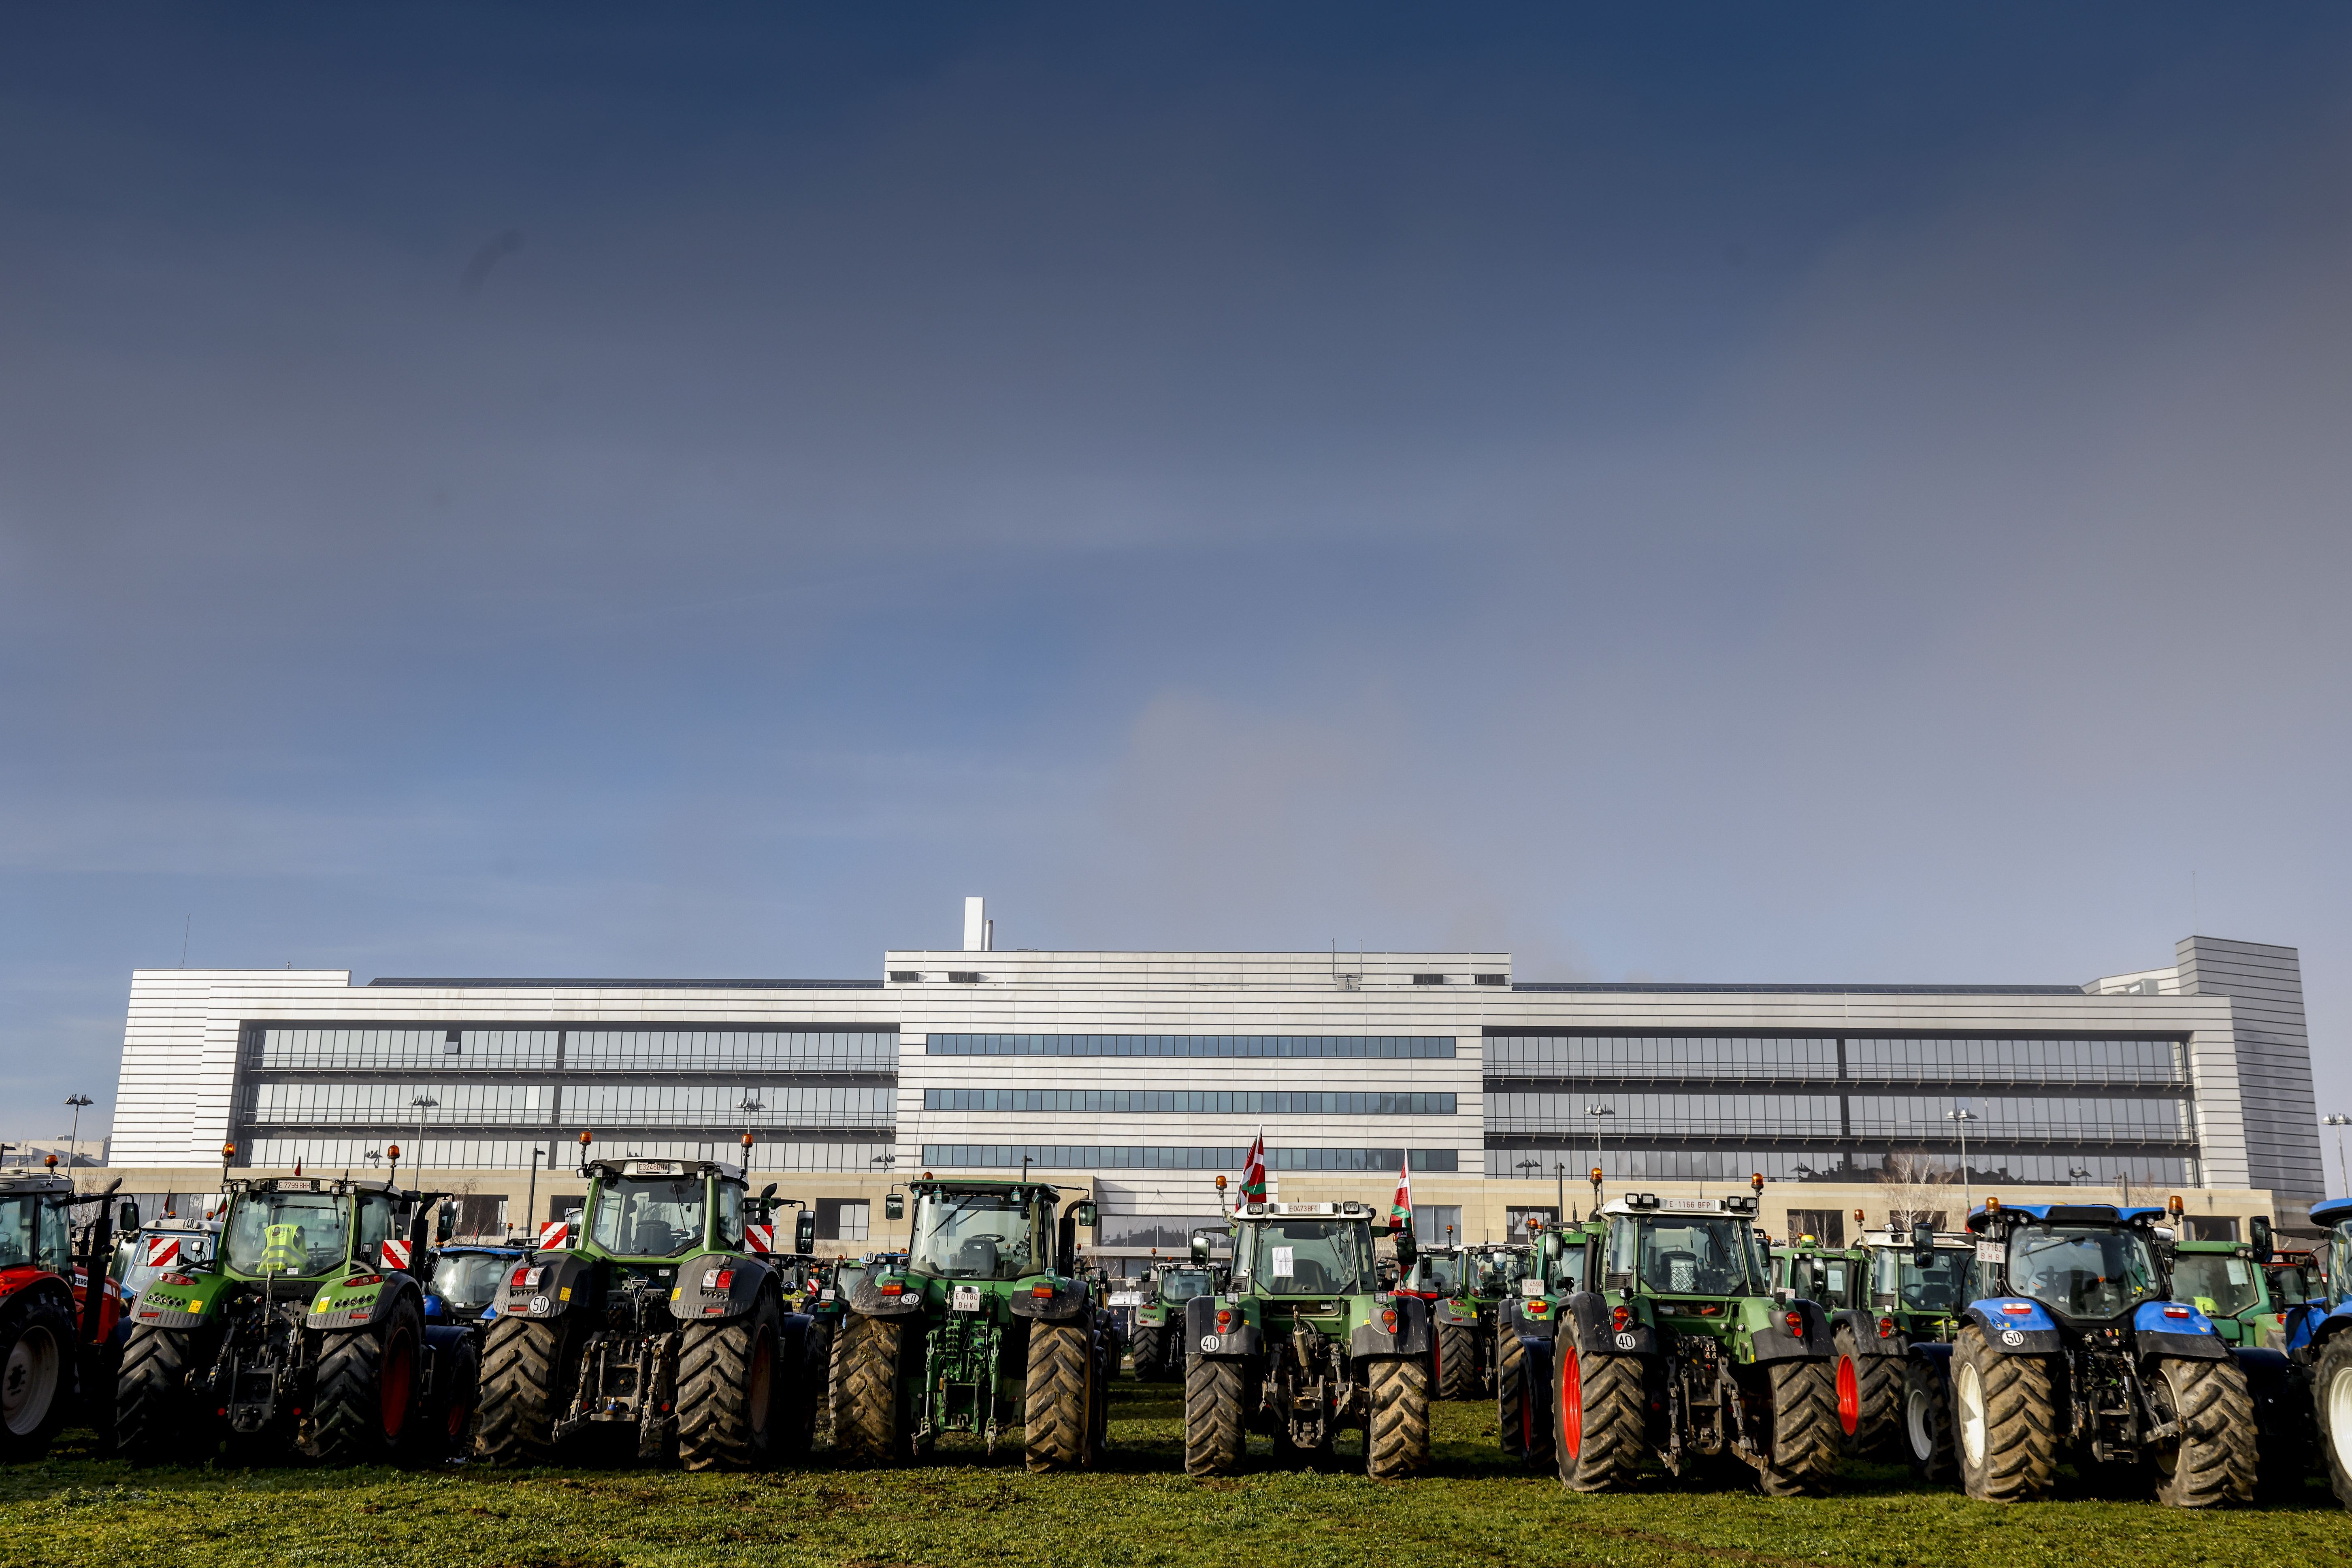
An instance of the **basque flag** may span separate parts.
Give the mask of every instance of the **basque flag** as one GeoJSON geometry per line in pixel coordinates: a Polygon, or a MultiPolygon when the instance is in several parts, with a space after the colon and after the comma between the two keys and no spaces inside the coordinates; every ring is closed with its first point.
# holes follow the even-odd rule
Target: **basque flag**
{"type": "Polygon", "coordinates": [[[1265,1202],[1266,1182],[1263,1131],[1261,1127],[1249,1151],[1244,1167],[1236,1208],[1248,1204],[1265,1202]]]}
{"type": "Polygon", "coordinates": [[[1409,1152],[1402,1154],[1398,1182],[1389,1216],[1391,1230],[1408,1227],[1412,1222],[1412,1201],[1409,1167],[1409,1152]]]}

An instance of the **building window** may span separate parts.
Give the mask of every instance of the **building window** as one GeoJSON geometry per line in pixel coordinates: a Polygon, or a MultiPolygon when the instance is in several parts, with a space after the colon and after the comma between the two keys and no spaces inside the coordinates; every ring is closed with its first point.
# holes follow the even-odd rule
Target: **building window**
{"type": "Polygon", "coordinates": [[[869,1239],[870,1203],[865,1200],[821,1199],[815,1202],[817,1239],[848,1242],[863,1242],[869,1239]]]}
{"type": "Polygon", "coordinates": [[[1412,1212],[1415,1240],[1423,1247],[1457,1247],[1464,1243],[1461,1226],[1462,1211],[1460,1205],[1416,1205],[1412,1212]]]}
{"type": "Polygon", "coordinates": [[[1308,1091],[970,1089],[925,1089],[925,1111],[1086,1114],[1309,1115],[1454,1115],[1458,1097],[1452,1092],[1325,1092],[1308,1091]]]}
{"type": "Polygon", "coordinates": [[[950,971],[948,977],[950,982],[957,984],[978,984],[981,980],[981,972],[964,971],[950,971]]]}
{"type": "Polygon", "coordinates": [[[926,1050],[931,1056],[1028,1056],[1161,1058],[1255,1058],[1286,1059],[1452,1059],[1457,1053],[1453,1037],[1227,1036],[1223,1035],[1093,1035],[930,1034],[926,1050]]]}
{"type": "MultiPolygon", "coordinates": [[[[1159,1146],[927,1144],[920,1148],[925,1167],[1020,1169],[1025,1157],[1034,1168],[1067,1170],[1170,1170],[1233,1171],[1240,1169],[1248,1152],[1244,1147],[1162,1147],[1159,1146]]],[[[1265,1152],[1269,1171],[1394,1173],[1409,1160],[1412,1171],[1453,1173],[1458,1169],[1458,1152],[1453,1149],[1341,1148],[1278,1148],[1265,1152]]]]}
{"type": "Polygon", "coordinates": [[[906,984],[919,983],[920,979],[920,971],[900,971],[895,970],[888,972],[888,978],[892,983],[906,984]]]}
{"type": "Polygon", "coordinates": [[[1550,1205],[1535,1206],[1509,1206],[1506,1210],[1507,1241],[1514,1245],[1527,1245],[1533,1239],[1530,1226],[1531,1222],[1538,1223],[1546,1228],[1556,1226],[1559,1217],[1559,1209],[1550,1205]]]}
{"type": "Polygon", "coordinates": [[[1444,973],[1416,973],[1413,976],[1413,984],[1417,985],[1442,985],[1444,982],[1444,973]]]}
{"type": "Polygon", "coordinates": [[[1809,1236],[1826,1247],[1843,1247],[1845,1244],[1845,1212],[1840,1209],[1790,1209],[1788,1214],[1789,1240],[1792,1242],[1809,1236]]]}
{"type": "Polygon", "coordinates": [[[1482,985],[1501,986],[1507,984],[1507,974],[1493,973],[1479,973],[1475,977],[1475,984],[1482,985]]]}

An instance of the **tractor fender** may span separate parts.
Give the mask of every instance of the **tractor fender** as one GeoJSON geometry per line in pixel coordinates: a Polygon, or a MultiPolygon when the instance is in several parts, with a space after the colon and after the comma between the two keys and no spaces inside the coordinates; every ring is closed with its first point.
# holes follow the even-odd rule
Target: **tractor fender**
{"type": "Polygon", "coordinates": [[[2299,1432],[2309,1425],[2311,1397],[2304,1376],[2281,1352],[2263,1349],[2235,1349],[2231,1352],[2241,1367],[2254,1404],[2257,1431],[2267,1442],[2272,1435],[2299,1432]]]}
{"type": "Polygon", "coordinates": [[[849,1310],[858,1315],[872,1318],[900,1318],[920,1315],[925,1310],[925,1299],[919,1289],[908,1289],[898,1295],[885,1295],[879,1289],[875,1279],[870,1276],[860,1279],[851,1296],[849,1310]]]}
{"type": "Polygon", "coordinates": [[[2003,1353],[2034,1355],[2054,1354],[2063,1349],[2061,1332],[2047,1310],[2039,1303],[2021,1298],[1992,1298],[1968,1304],[1961,1315],[1964,1321],[1978,1326],[1990,1348],[2003,1353]]]}
{"type": "Polygon", "coordinates": [[[1503,1304],[1498,1320],[1498,1332],[1526,1341],[1538,1341],[1548,1346],[1555,1336],[1557,1311],[1548,1300],[1543,1302],[1545,1310],[1540,1315],[1528,1311],[1537,1300],[1513,1300],[1503,1304]]]}
{"type": "Polygon", "coordinates": [[[403,1300],[414,1300],[423,1315],[423,1289],[414,1277],[404,1272],[385,1273],[368,1284],[353,1284],[331,1279],[320,1286],[306,1310],[305,1327],[312,1331],[341,1331],[367,1328],[388,1319],[403,1300]]]}
{"type": "Polygon", "coordinates": [[[1794,1299],[1785,1303],[1772,1302],[1764,1325],[1750,1331],[1749,1339],[1756,1364],[1797,1359],[1829,1360],[1833,1351],[1833,1338],[1828,1313],[1817,1303],[1806,1299],[1794,1299]],[[1801,1331],[1791,1331],[1785,1324],[1789,1313],[1801,1313],[1801,1331]]]}
{"type": "Polygon", "coordinates": [[[130,1318],[134,1326],[178,1331],[195,1330],[224,1320],[226,1308],[243,1286],[222,1274],[206,1272],[191,1275],[192,1283],[185,1286],[167,1285],[159,1280],[151,1283],[138,1297],[130,1318]]]}
{"type": "Polygon", "coordinates": [[[1429,1304],[1415,1296],[1399,1294],[1390,1297],[1386,1306],[1376,1307],[1370,1320],[1354,1327],[1349,1333],[1349,1355],[1355,1359],[1424,1355],[1433,1348],[1433,1331],[1429,1315],[1429,1304]],[[1396,1329],[1391,1332],[1382,1324],[1381,1314],[1389,1310],[1396,1312],[1396,1329]]]}
{"type": "Polygon", "coordinates": [[[1476,1326],[1480,1319],[1475,1304],[1466,1305],[1454,1298],[1444,1298],[1432,1304],[1437,1324],[1451,1326],[1476,1326]]]}
{"type": "Polygon", "coordinates": [[[498,1305],[500,1317],[543,1321],[559,1316],[570,1309],[576,1298],[583,1296],[593,1265],[592,1259],[574,1252],[535,1252],[509,1271],[498,1305]],[[519,1272],[523,1283],[515,1284],[519,1272]]]}
{"type": "Polygon", "coordinates": [[[2286,1309],[2286,1350],[2298,1365],[2315,1362],[2321,1348],[2339,1333],[2352,1331],[2352,1297],[2348,1297],[2331,1310],[2322,1302],[2303,1303],[2286,1309]]]}
{"type": "Polygon", "coordinates": [[[1900,1332],[1883,1338],[1879,1335],[1876,1316],[1861,1310],[1849,1309],[1832,1313],[1832,1330],[1843,1325],[1850,1331],[1858,1354],[1900,1357],[1904,1354],[1904,1340],[1900,1332]]]}
{"type": "Polygon", "coordinates": [[[1559,1321],[1552,1335],[1556,1341],[1563,1328],[1570,1334],[1580,1355],[1609,1354],[1656,1355],[1660,1349],[1654,1326],[1643,1321],[1638,1313],[1631,1317],[1627,1330],[1620,1331],[1612,1328],[1613,1305],[1603,1293],[1581,1290],[1562,1299],[1554,1310],[1559,1321]]]}
{"type": "Polygon", "coordinates": [[[79,1325],[80,1315],[74,1303],[72,1289],[62,1277],[34,1268],[17,1268],[0,1274],[0,1304],[45,1300],[56,1305],[79,1325]]]}
{"type": "Polygon", "coordinates": [[[1948,1365],[1954,1346],[1948,1342],[1922,1342],[1911,1344],[1906,1353],[1907,1360],[1933,1367],[1940,1375],[1948,1375],[1948,1365]]]}
{"type": "Polygon", "coordinates": [[[2194,1307],[2176,1302],[2143,1302],[2132,1314],[2136,1348],[2141,1358],[2158,1357],[2214,1360],[2229,1359],[2232,1350],[2220,1336],[2209,1317],[2194,1307]]]}
{"type": "Polygon", "coordinates": [[[1034,1284],[1026,1289],[1016,1288],[1008,1297],[1008,1308],[1013,1316],[1045,1321],[1066,1321],[1088,1316],[1093,1305],[1090,1289],[1082,1278],[1046,1277],[1054,1290],[1045,1298],[1035,1295],[1034,1284]]]}
{"type": "Polygon", "coordinates": [[[754,1309],[762,1292],[770,1289],[776,1271],[767,1263],[747,1255],[711,1251],[688,1258],[680,1264],[667,1303],[674,1319],[686,1321],[722,1321],[748,1314],[754,1309]]]}
{"type": "Polygon", "coordinates": [[[1185,1352],[1222,1359],[1239,1359],[1257,1356],[1263,1352],[1263,1337],[1258,1328],[1235,1316],[1236,1321],[1222,1332],[1216,1327],[1217,1299],[1211,1296],[1196,1297],[1185,1303],[1185,1352]]]}

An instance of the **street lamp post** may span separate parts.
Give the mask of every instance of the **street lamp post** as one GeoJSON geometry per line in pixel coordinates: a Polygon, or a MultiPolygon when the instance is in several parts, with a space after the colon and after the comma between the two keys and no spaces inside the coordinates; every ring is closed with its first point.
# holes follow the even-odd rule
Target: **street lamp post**
{"type": "Polygon", "coordinates": [[[2324,1125],[2337,1129],[2339,1168],[2339,1178],[2345,1183],[2343,1190],[2352,1194],[2352,1167],[2347,1166],[2344,1127],[2352,1126],[2352,1115],[2332,1114],[2324,1118],[2324,1125]]]}
{"type": "Polygon", "coordinates": [[[536,1180],[541,1159],[546,1159],[551,1173],[552,1164],[552,1151],[543,1150],[534,1143],[531,1152],[530,1172],[523,1219],[522,1233],[532,1238],[535,1247],[538,1229],[535,1209],[536,1180]]]}
{"type": "Polygon", "coordinates": [[[1973,1206],[1966,1148],[1966,1130],[1968,1122],[1979,1119],[1977,1114],[1964,1108],[1957,1108],[1946,1113],[1946,1119],[1958,1124],[1959,1136],[1961,1174],[1963,1178],[1964,1197],[1963,1213],[1971,1212],[1973,1206]]]}
{"type": "Polygon", "coordinates": [[[69,1138],[68,1165],[69,1170],[78,1163],[78,1137],[79,1117],[82,1110],[95,1103],[91,1098],[83,1094],[74,1094],[63,1103],[72,1108],[74,1112],[69,1138]]]}
{"type": "Polygon", "coordinates": [[[1616,1114],[1612,1108],[1597,1105],[1586,1107],[1585,1114],[1592,1119],[1595,1131],[1595,1168],[1605,1170],[1605,1161],[1602,1155],[1602,1118],[1612,1117],[1616,1114]]]}
{"type": "Polygon", "coordinates": [[[427,1111],[438,1105],[438,1101],[431,1096],[420,1093],[409,1103],[419,1111],[418,1131],[415,1145],[415,1163],[421,1172],[422,1166],[422,1151],[427,1111]]]}

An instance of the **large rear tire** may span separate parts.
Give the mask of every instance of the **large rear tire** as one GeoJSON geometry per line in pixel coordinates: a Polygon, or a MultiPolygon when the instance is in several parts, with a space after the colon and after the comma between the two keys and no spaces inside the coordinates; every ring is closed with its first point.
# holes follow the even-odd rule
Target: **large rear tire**
{"type": "Polygon", "coordinates": [[[548,1321],[501,1316],[491,1323],[486,1341],[475,1453],[483,1462],[500,1467],[549,1464],[556,1456],[553,1426],[567,1405],[578,1374],[574,1320],[567,1315],[548,1321]]]}
{"type": "Polygon", "coordinates": [[[185,1331],[134,1327],[125,1349],[116,1385],[115,1445],[117,1456],[138,1465],[209,1457],[210,1447],[192,1440],[203,1415],[186,1388],[187,1369],[192,1359],[193,1335],[185,1331]]]}
{"type": "Polygon", "coordinates": [[[2331,1486],[2338,1502],[2352,1510],[2352,1332],[2338,1332],[2324,1345],[2315,1367],[2313,1394],[2320,1441],[2331,1486]]]}
{"type": "Polygon", "coordinates": [[[307,1446],[310,1457],[327,1464],[378,1463],[400,1455],[415,1441],[415,1424],[423,1420],[423,1326],[421,1314],[413,1300],[403,1299],[382,1321],[370,1327],[324,1335],[317,1361],[312,1435],[307,1446]]]}
{"type": "Polygon", "coordinates": [[[1027,1469],[1038,1473],[1086,1468],[1092,1446],[1094,1338],[1084,1321],[1034,1322],[1030,1330],[1024,1407],[1024,1454],[1027,1469]]]}
{"type": "Polygon", "coordinates": [[[1838,1460],[1840,1436],[1834,1379],[1830,1362],[1791,1360],[1769,1363],[1764,1370],[1770,1409],[1771,1439],[1769,1462],[1758,1468],[1759,1487],[1767,1496],[1820,1496],[1827,1490],[1838,1460]]]}
{"type": "Polygon", "coordinates": [[[1496,1396],[1498,1443],[1504,1453],[1530,1465],[1538,1464],[1550,1451],[1549,1425],[1533,1420],[1534,1405],[1524,1383],[1526,1354],[1513,1321],[1507,1315],[1499,1327],[1497,1343],[1498,1373],[1496,1396]]]}
{"type": "Polygon", "coordinates": [[[75,1379],[75,1328],[70,1313],[53,1293],[57,1287],[45,1284],[0,1310],[0,1461],[20,1462],[43,1457],[64,1424],[75,1379]]]}
{"type": "Polygon", "coordinates": [[[1906,1454],[1915,1476],[1921,1480],[1941,1483],[1954,1479],[1958,1467],[1952,1422],[1949,1380],[1938,1364],[1923,1357],[1906,1362],[1903,1376],[1901,1425],[1906,1454]]]}
{"type": "Polygon", "coordinates": [[[799,1369],[786,1366],[778,1302],[763,1292],[749,1313],[720,1322],[687,1324],[677,1358],[677,1441],[681,1466],[687,1470],[754,1470],[772,1468],[781,1450],[788,1384],[795,1380],[799,1369]]]}
{"type": "Polygon", "coordinates": [[[1230,1476],[1238,1472],[1242,1465],[1245,1442],[1242,1406],[1243,1368],[1239,1362],[1196,1356],[1187,1358],[1185,1373],[1184,1430],[1185,1468],[1193,1477],[1230,1476]]]}
{"type": "Polygon", "coordinates": [[[1367,1474],[1372,1479],[1400,1479],[1425,1473],[1430,1462],[1429,1368],[1419,1358],[1372,1361],[1368,1369],[1370,1410],[1367,1436],[1367,1474]]]}
{"type": "Polygon", "coordinates": [[[1555,1372],[1550,1431],[1558,1474],[1563,1485],[1575,1492],[1601,1492],[1621,1489],[1634,1480],[1643,1456],[1644,1433],[1643,1364],[1638,1356],[1583,1355],[1576,1348],[1570,1325],[1564,1325],[1554,1349],[1555,1372]]]}
{"type": "Polygon", "coordinates": [[[1872,1353],[1850,1323],[1841,1323],[1834,1331],[1832,1365],[1836,1415],[1845,1451],[1861,1458],[1874,1458],[1895,1438],[1903,1390],[1903,1361],[1895,1356],[1872,1353]]]}
{"type": "Polygon", "coordinates": [[[2253,1403],[2242,1372],[2234,1360],[2159,1359],[2150,1387],[2160,1407],[2167,1405],[2180,1431],[2176,1446],[2155,1451],[2157,1501],[2175,1508],[2202,1508],[2253,1500],[2258,1458],[2253,1403]]]}
{"type": "Polygon", "coordinates": [[[469,1337],[440,1350],[435,1373],[435,1389],[424,1420],[417,1425],[410,1456],[413,1461],[431,1463],[467,1453],[479,1399],[480,1365],[478,1352],[469,1337]]]}
{"type": "Polygon", "coordinates": [[[1475,1331],[1460,1324],[1440,1323],[1437,1327],[1437,1396],[1444,1400],[1469,1399],[1478,1396],[1476,1340],[1475,1331]]]}
{"type": "Polygon", "coordinates": [[[845,1318],[836,1342],[840,1375],[835,1390],[834,1426],[835,1449],[850,1459],[877,1464],[906,1463],[913,1458],[902,1384],[906,1323],[903,1320],[866,1317],[853,1311],[845,1318]]]}
{"type": "Polygon", "coordinates": [[[1134,1372],[1139,1382],[1157,1381],[1164,1375],[1163,1329],[1155,1325],[1145,1325],[1137,1330],[1131,1342],[1134,1372]]]}
{"type": "Polygon", "coordinates": [[[1963,1488],[1976,1500],[2004,1502],[2037,1500],[2050,1494],[2056,1468],[2055,1410],[2052,1368],[2045,1357],[2005,1354],[1991,1348],[1980,1328],[1972,1323],[1960,1330],[1952,1358],[1953,1409],[1963,1488]]]}

